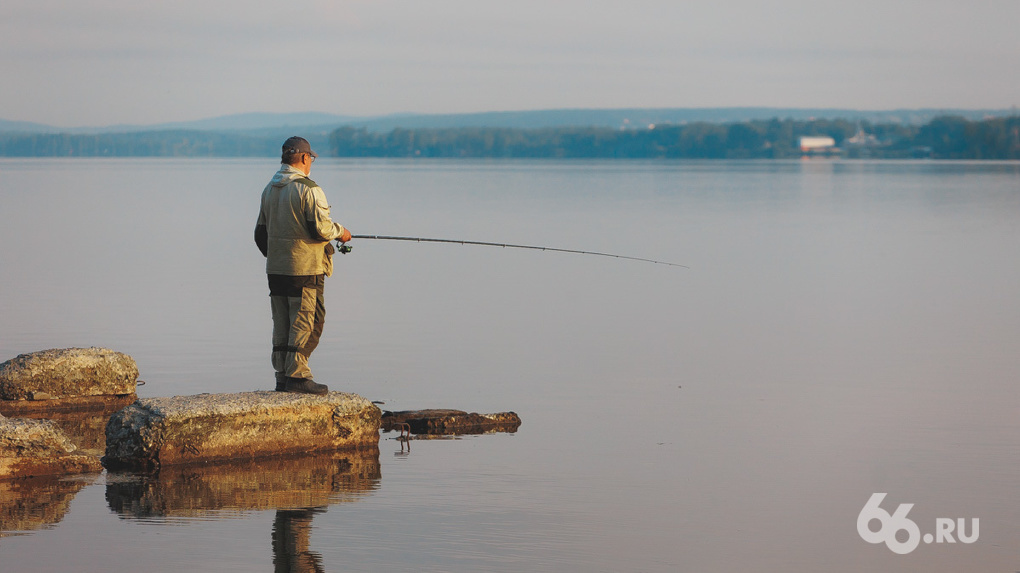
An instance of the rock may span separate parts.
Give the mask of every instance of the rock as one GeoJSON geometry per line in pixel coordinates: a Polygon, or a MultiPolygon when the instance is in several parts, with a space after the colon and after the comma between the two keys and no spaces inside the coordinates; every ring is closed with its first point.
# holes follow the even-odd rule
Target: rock
{"type": "Polygon", "coordinates": [[[381,479],[378,447],[368,447],[358,451],[321,453],[316,455],[284,456],[255,460],[236,460],[206,464],[170,466],[146,475],[110,473],[107,479],[106,498],[111,510],[124,517],[143,519],[174,517],[201,517],[223,512],[255,511],[320,507],[357,500],[378,489],[381,479]]]}
{"type": "Polygon", "coordinates": [[[320,396],[269,391],[141,399],[111,416],[106,428],[106,454],[102,461],[107,468],[129,467],[151,469],[169,465],[231,459],[248,459],[287,454],[370,446],[377,447],[381,412],[374,404],[359,395],[335,392],[320,396]]]}
{"type": "Polygon", "coordinates": [[[15,418],[0,418],[0,479],[20,477],[98,472],[102,470],[98,458],[74,453],[76,448],[62,431],[52,421],[15,418]]]}
{"type": "Polygon", "coordinates": [[[382,414],[381,422],[383,430],[399,430],[402,424],[409,426],[411,432],[417,434],[477,434],[491,432],[515,432],[522,422],[515,412],[488,414],[468,413],[460,410],[442,409],[425,409],[420,410],[392,412],[388,411],[382,414]]]}
{"type": "Polygon", "coordinates": [[[105,452],[105,427],[111,415],[134,402],[137,398],[133,395],[127,396],[108,396],[61,400],[58,408],[35,408],[40,403],[29,401],[0,401],[0,414],[13,411],[12,417],[19,417],[51,420],[66,436],[76,448],[75,454],[92,456],[98,461],[105,452]]]}
{"type": "Polygon", "coordinates": [[[98,396],[134,395],[139,372],[136,364],[130,356],[105,348],[84,348],[54,349],[20,355],[0,365],[0,400],[32,400],[49,401],[59,399],[98,396]]]}

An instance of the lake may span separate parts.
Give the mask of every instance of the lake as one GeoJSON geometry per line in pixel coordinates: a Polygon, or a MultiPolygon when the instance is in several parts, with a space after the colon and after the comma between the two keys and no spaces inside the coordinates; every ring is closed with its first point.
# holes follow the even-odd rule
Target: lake
{"type": "MultiPolygon", "coordinates": [[[[152,476],[109,474],[0,486],[4,501],[0,562],[4,571],[513,571],[1020,571],[1020,386],[1020,163],[799,161],[778,162],[319,160],[310,173],[331,200],[334,218],[359,234],[465,239],[604,252],[684,264],[683,268],[596,256],[477,246],[355,240],[326,284],[326,331],[310,362],[317,381],[385,403],[383,409],[455,408],[475,412],[515,411],[524,422],[517,432],[402,443],[384,432],[377,453],[204,466],[152,476]],[[866,542],[857,526],[860,516],[885,543],[866,542]],[[892,551],[924,533],[933,537],[900,554],[892,551]],[[879,511],[865,509],[874,493],[887,493],[879,511]]],[[[140,397],[272,389],[269,357],[271,320],[263,259],[251,240],[261,190],[278,167],[274,159],[1,159],[0,164],[0,361],[49,347],[103,346],[132,355],[140,367],[140,397]]]]}

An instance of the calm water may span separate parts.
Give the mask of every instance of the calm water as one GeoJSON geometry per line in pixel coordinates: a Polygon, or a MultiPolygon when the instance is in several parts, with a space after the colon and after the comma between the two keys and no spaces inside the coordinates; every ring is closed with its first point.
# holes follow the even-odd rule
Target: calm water
{"type": "MultiPolygon", "coordinates": [[[[483,247],[356,241],[327,285],[327,329],[311,363],[318,381],[386,403],[385,409],[454,408],[483,412],[515,410],[525,422],[517,433],[411,443],[409,452],[385,433],[376,453],[164,472],[158,479],[112,474],[41,483],[3,483],[2,571],[255,571],[305,571],[1020,571],[1020,299],[1020,164],[817,162],[505,162],[317,161],[312,173],[332,202],[335,217],[357,233],[471,239],[603,251],[687,264],[690,270],[607,258],[483,247]],[[980,518],[978,541],[922,544],[906,556],[861,540],[857,516],[875,492],[888,492],[884,510],[909,502],[921,533],[935,533],[936,518],[980,518]]],[[[250,240],[260,193],[277,166],[272,160],[0,160],[0,360],[45,348],[103,345],[132,355],[140,365],[143,397],[272,388],[269,305],[262,258],[250,240]]]]}

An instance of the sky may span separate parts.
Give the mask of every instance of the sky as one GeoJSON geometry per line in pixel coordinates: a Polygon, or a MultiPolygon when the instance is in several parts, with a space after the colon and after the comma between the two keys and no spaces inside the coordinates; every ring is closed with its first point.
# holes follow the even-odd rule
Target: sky
{"type": "Polygon", "coordinates": [[[73,127],[188,121],[238,113],[315,111],[362,117],[404,112],[441,113],[574,108],[685,107],[774,107],[878,109],[921,108],[1009,108],[1020,103],[1020,0],[769,0],[288,0],[178,0],[153,3],[123,0],[10,0],[0,4],[0,119],[73,127]]]}

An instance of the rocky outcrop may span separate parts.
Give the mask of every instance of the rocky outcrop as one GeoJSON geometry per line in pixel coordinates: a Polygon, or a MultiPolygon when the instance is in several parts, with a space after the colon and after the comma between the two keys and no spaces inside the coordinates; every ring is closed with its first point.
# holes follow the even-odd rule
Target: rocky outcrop
{"type": "Polygon", "coordinates": [[[492,432],[515,432],[522,422],[515,412],[488,414],[468,413],[460,410],[442,409],[426,409],[409,411],[384,412],[381,420],[383,430],[400,430],[402,426],[408,428],[411,433],[418,434],[444,435],[459,434],[478,434],[492,432]]]}
{"type": "MultiPolygon", "coordinates": [[[[31,401],[45,404],[52,400],[70,400],[75,401],[71,406],[80,408],[90,397],[134,395],[139,372],[134,360],[130,356],[104,348],[83,348],[54,349],[20,355],[0,365],[0,408],[4,401],[31,401]]],[[[49,407],[57,406],[50,402],[49,407]]]]}
{"type": "Polygon", "coordinates": [[[104,449],[105,425],[110,414],[134,402],[139,368],[130,356],[104,348],[70,348],[48,350],[20,355],[0,364],[0,414],[9,417],[0,423],[0,478],[96,472],[101,471],[100,458],[104,449]]]}
{"type": "Polygon", "coordinates": [[[62,431],[50,420],[18,419],[0,417],[0,479],[8,478],[96,472],[102,471],[98,458],[77,453],[76,448],[62,431]]]}
{"type": "Polygon", "coordinates": [[[170,465],[217,460],[241,459],[369,446],[377,447],[381,412],[373,403],[355,394],[332,392],[324,396],[317,396],[269,391],[229,394],[217,394],[141,399],[113,415],[106,426],[106,453],[102,462],[109,468],[127,467],[156,468],[170,465]]]}

